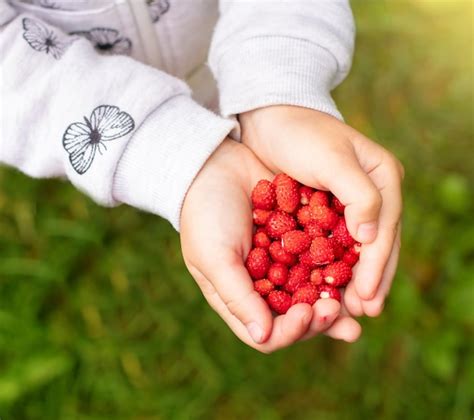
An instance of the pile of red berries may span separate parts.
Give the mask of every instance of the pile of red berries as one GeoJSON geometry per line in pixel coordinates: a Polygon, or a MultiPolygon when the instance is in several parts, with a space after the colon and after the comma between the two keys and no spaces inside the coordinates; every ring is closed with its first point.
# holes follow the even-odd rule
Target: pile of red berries
{"type": "Polygon", "coordinates": [[[263,296],[272,310],[279,314],[284,314],[294,304],[303,302],[312,305],[319,299],[330,298],[341,301],[341,294],[339,288],[346,286],[352,277],[352,267],[359,259],[360,244],[353,239],[347,229],[344,217],[344,207],[338,199],[329,192],[321,191],[300,184],[286,174],[278,174],[273,181],[259,180],[252,193],[253,218],[256,229],[253,238],[253,248],[246,259],[246,267],[254,282],[254,289],[263,296]]]}

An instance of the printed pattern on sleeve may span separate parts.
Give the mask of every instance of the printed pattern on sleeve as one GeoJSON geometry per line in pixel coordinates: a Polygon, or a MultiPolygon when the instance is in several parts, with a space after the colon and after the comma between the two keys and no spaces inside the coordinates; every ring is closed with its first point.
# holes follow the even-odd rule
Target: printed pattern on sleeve
{"type": "Polygon", "coordinates": [[[95,49],[100,53],[108,55],[129,55],[132,47],[132,43],[130,39],[121,35],[116,29],[99,27],[97,28],[93,28],[89,30],[71,32],[70,35],[75,35],[82,36],[89,40],[93,44],[95,49]]]}
{"type": "Polygon", "coordinates": [[[168,12],[170,7],[170,3],[169,0],[147,0],[147,3],[149,10],[153,23],[154,23],[158,22],[161,16],[168,12]]]}
{"type": "Polygon", "coordinates": [[[102,105],[95,108],[92,112],[89,118],[83,117],[85,122],[74,122],[68,126],[63,136],[63,147],[69,154],[69,161],[76,172],[81,175],[85,173],[91,166],[97,150],[102,155],[107,149],[105,142],[117,139],[124,136],[129,133],[134,129],[135,125],[133,118],[127,113],[112,105],[102,105]]]}
{"type": "Polygon", "coordinates": [[[60,59],[66,50],[73,41],[77,39],[65,36],[58,33],[48,27],[41,22],[30,18],[24,18],[22,22],[24,31],[23,33],[23,37],[30,47],[36,51],[45,53],[56,59],[60,59]]]}

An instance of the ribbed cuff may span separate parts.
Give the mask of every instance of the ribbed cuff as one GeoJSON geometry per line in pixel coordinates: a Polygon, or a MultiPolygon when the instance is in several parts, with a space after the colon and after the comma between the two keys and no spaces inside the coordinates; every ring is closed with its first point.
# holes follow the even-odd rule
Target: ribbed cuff
{"type": "Polygon", "coordinates": [[[228,116],[271,105],[294,105],[313,109],[327,113],[341,120],[343,119],[330,95],[330,89],[334,82],[337,72],[337,63],[334,57],[326,50],[308,41],[284,37],[258,37],[249,39],[239,44],[238,48],[233,48],[210,64],[217,79],[220,93],[220,108],[223,116],[228,116]]]}
{"type": "Polygon", "coordinates": [[[138,129],[129,143],[118,164],[114,179],[113,192],[114,198],[118,201],[164,217],[179,231],[180,215],[183,201],[189,187],[197,174],[208,158],[227,135],[235,127],[233,122],[219,117],[198,105],[185,95],[174,97],[166,102],[150,115],[138,129]]]}

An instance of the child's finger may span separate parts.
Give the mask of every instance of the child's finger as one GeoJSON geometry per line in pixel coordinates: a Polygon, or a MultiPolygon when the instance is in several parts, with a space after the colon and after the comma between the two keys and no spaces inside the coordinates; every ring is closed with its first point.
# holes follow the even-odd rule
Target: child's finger
{"type": "Polygon", "coordinates": [[[390,256],[384,271],[380,285],[376,294],[372,300],[361,300],[361,303],[364,313],[372,317],[378,316],[382,311],[384,306],[384,302],[390,290],[397,266],[400,248],[400,243],[401,227],[399,227],[396,239],[390,256]]]}
{"type": "Polygon", "coordinates": [[[360,336],[362,330],[360,324],[356,320],[350,317],[342,315],[332,324],[330,328],[323,333],[332,338],[346,341],[347,342],[355,342],[360,336]]]}
{"type": "Polygon", "coordinates": [[[291,345],[300,339],[307,331],[311,322],[313,314],[313,311],[310,305],[304,303],[300,303],[291,307],[285,315],[280,315],[274,319],[274,325],[272,333],[267,341],[258,349],[265,352],[270,352],[291,345]]]}
{"type": "Polygon", "coordinates": [[[359,265],[355,279],[356,290],[361,299],[370,300],[376,293],[389,257],[390,257],[402,210],[401,182],[404,175],[403,167],[395,157],[380,146],[359,133],[354,133],[353,140],[356,153],[362,166],[380,192],[382,199],[377,236],[373,242],[362,247],[359,265]]]}
{"type": "Polygon", "coordinates": [[[302,340],[307,340],[324,331],[329,327],[340,314],[341,306],[337,300],[331,299],[319,299],[313,306],[313,316],[307,332],[302,338],[302,340]]]}
{"type": "MultiPolygon", "coordinates": [[[[346,287],[344,293],[344,303],[347,310],[352,316],[361,316],[365,313],[362,304],[362,300],[357,293],[355,287],[354,280],[351,280],[349,284],[346,287]]],[[[356,269],[355,267],[354,272],[355,276],[356,269]]]]}
{"type": "Polygon", "coordinates": [[[340,153],[333,158],[327,157],[325,167],[320,171],[324,176],[323,181],[324,187],[330,190],[346,207],[344,212],[348,229],[353,237],[362,243],[368,243],[374,240],[376,236],[380,209],[382,204],[382,196],[374,183],[360,165],[354,152],[350,151],[344,155],[340,153]]]}
{"type": "Polygon", "coordinates": [[[206,296],[207,301],[239,338],[245,343],[263,353],[270,353],[290,345],[299,340],[307,331],[312,318],[313,313],[311,307],[307,304],[298,304],[290,308],[288,312],[275,318],[273,324],[270,336],[264,344],[256,344],[249,335],[248,331],[238,318],[233,315],[217,293],[214,294],[206,296]]]}
{"type": "Polygon", "coordinates": [[[375,294],[379,285],[388,260],[391,254],[395,239],[401,214],[402,204],[400,182],[395,179],[391,179],[381,190],[383,197],[383,203],[381,212],[377,237],[373,243],[362,245],[359,264],[355,278],[355,284],[358,295],[363,299],[370,300],[375,294]]]}
{"type": "Polygon", "coordinates": [[[208,273],[208,278],[231,313],[244,324],[255,343],[260,344],[266,341],[270,334],[272,329],[272,314],[267,304],[259,294],[254,289],[253,283],[247,271],[242,262],[238,263],[228,260],[221,260],[216,266],[212,273],[208,273]]]}

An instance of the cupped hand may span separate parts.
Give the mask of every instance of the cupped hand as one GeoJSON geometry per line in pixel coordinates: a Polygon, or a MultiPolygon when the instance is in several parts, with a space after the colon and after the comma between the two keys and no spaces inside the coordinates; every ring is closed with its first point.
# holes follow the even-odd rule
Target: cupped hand
{"type": "Polygon", "coordinates": [[[231,140],[225,140],[205,164],[192,184],[185,198],[181,215],[181,243],[185,263],[209,303],[240,339],[257,350],[268,353],[289,345],[301,339],[307,339],[329,328],[334,330],[334,337],[352,341],[356,339],[352,331],[348,335],[347,326],[336,323],[331,326],[340,313],[340,306],[338,302],[330,299],[318,301],[313,307],[303,303],[294,306],[285,314],[274,318],[264,299],[253,289],[253,283],[244,265],[245,259],[251,248],[252,226],[252,214],[250,196],[253,187],[261,178],[272,179],[274,174],[267,170],[247,147],[231,140]]]}
{"type": "Polygon", "coordinates": [[[382,311],[385,299],[389,292],[396,269],[400,246],[400,222],[402,207],[401,184],[404,168],[392,154],[360,133],[330,115],[310,109],[293,106],[270,106],[239,115],[242,132],[242,140],[272,172],[284,172],[302,183],[319,189],[330,190],[346,206],[345,215],[348,228],[352,236],[362,243],[360,261],[354,268],[354,277],[345,290],[344,303],[350,314],[376,316],[382,311]]]}

